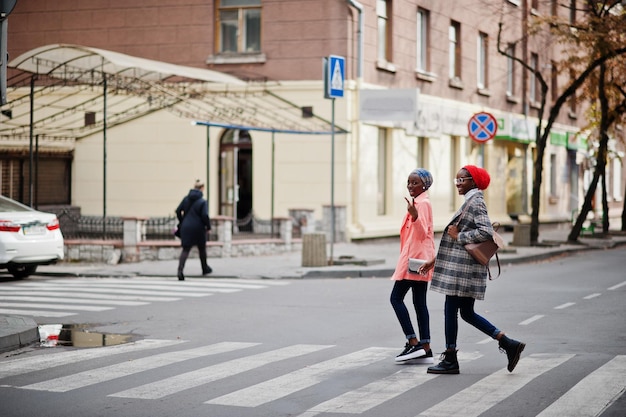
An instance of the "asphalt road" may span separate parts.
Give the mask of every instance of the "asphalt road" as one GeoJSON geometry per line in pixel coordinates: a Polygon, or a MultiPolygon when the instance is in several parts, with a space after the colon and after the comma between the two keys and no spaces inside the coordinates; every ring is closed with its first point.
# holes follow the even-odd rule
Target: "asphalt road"
{"type": "MultiPolygon", "coordinates": [[[[425,365],[398,365],[393,362],[405,342],[388,300],[392,282],[385,278],[281,280],[189,280],[181,282],[160,278],[138,277],[129,279],[41,278],[3,284],[3,296],[14,293],[12,302],[33,305],[33,310],[53,302],[21,299],[46,292],[58,294],[58,312],[75,315],[37,318],[38,323],[87,324],[93,332],[133,335],[134,343],[92,348],[58,347],[51,348],[31,347],[3,354],[0,360],[0,409],[3,417],[32,416],[111,416],[312,417],[363,416],[367,417],[448,416],[517,416],[622,417],[626,415],[626,333],[624,295],[626,291],[625,248],[576,254],[539,263],[509,266],[503,276],[489,283],[486,300],[477,302],[477,311],[510,335],[528,344],[514,373],[506,372],[506,356],[498,351],[496,342],[461,321],[458,340],[461,375],[427,375],[425,365]],[[86,305],[108,308],[101,311],[67,310],[63,307],[80,306],[81,297],[86,305]],[[135,300],[136,305],[106,303],[135,300]]],[[[443,295],[429,292],[433,352],[443,351],[443,295]]]]}

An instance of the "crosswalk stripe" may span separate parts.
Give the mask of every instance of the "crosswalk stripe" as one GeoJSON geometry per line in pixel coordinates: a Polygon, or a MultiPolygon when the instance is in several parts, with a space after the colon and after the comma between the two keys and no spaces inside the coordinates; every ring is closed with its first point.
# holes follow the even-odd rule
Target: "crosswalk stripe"
{"type": "MultiPolygon", "coordinates": [[[[162,295],[164,291],[148,290],[142,290],[125,288],[113,287],[109,288],[95,287],[89,286],[89,291],[93,293],[122,294],[130,294],[154,296],[162,295]]],[[[236,292],[241,290],[235,289],[223,289],[204,293],[190,292],[168,291],[167,293],[170,295],[180,296],[197,297],[202,297],[210,295],[214,292],[236,292]]],[[[79,287],[84,291],[85,287],[79,287]]]]}
{"type": "MultiPolygon", "coordinates": [[[[85,285],[106,287],[109,286],[119,287],[161,289],[186,292],[192,290],[206,290],[214,288],[258,289],[267,287],[260,283],[250,283],[211,281],[211,282],[176,281],[132,279],[92,279],[90,280],[63,280],[47,281],[46,285],[67,286],[85,285]]],[[[39,284],[39,282],[35,283],[21,283],[22,285],[39,284]]]]}
{"type": "MultiPolygon", "coordinates": [[[[173,295],[191,297],[203,297],[212,294],[212,289],[203,289],[202,291],[192,288],[180,288],[165,286],[131,284],[119,285],[115,283],[89,283],[88,288],[92,291],[100,290],[100,292],[110,292],[134,294],[156,295],[161,294],[164,289],[168,294],[173,295]]],[[[68,287],[77,287],[84,288],[85,284],[74,283],[55,286],[58,289],[68,287]]],[[[240,289],[229,288],[222,290],[227,290],[227,292],[233,292],[240,291],[240,289]]]]}
{"type": "Polygon", "coordinates": [[[505,368],[486,377],[474,384],[419,414],[418,417],[446,417],[460,415],[467,417],[477,417],[527,384],[535,378],[572,358],[574,354],[534,354],[520,360],[514,373],[510,374],[505,368]]]}
{"type": "Polygon", "coordinates": [[[160,354],[106,367],[95,369],[32,384],[20,387],[18,388],[33,390],[56,392],[66,392],[145,371],[166,366],[188,360],[206,356],[229,352],[252,347],[258,345],[257,343],[223,342],[215,344],[176,352],[175,354],[169,353],[160,354]]]}
{"type": "Polygon", "coordinates": [[[84,311],[92,311],[97,312],[111,310],[114,308],[112,307],[104,307],[84,305],[74,305],[74,306],[54,304],[27,303],[19,303],[18,305],[7,303],[0,302],[0,308],[3,307],[8,308],[12,307],[27,308],[41,308],[49,310],[61,310],[84,311]]]}
{"type": "Polygon", "coordinates": [[[608,409],[615,400],[626,391],[626,356],[621,354],[584,378],[566,393],[541,412],[537,417],[559,417],[563,416],[574,417],[586,417],[599,416],[604,410],[608,409]]]}
{"type": "MultiPolygon", "coordinates": [[[[373,382],[357,389],[343,394],[318,405],[297,417],[312,417],[321,413],[334,413],[357,414],[363,413],[412,389],[438,376],[426,373],[426,367],[422,365],[415,365],[410,364],[402,365],[404,369],[378,381],[373,382]]],[[[458,352],[458,359],[464,363],[481,358],[483,355],[477,352],[458,352]]]]}
{"type": "Polygon", "coordinates": [[[46,353],[47,354],[34,357],[20,358],[4,362],[0,362],[0,378],[23,374],[36,371],[38,372],[47,369],[70,364],[82,361],[100,358],[124,353],[154,349],[185,343],[187,341],[179,340],[171,340],[145,339],[127,344],[93,348],[88,349],[46,353]]]}
{"type": "Polygon", "coordinates": [[[221,379],[248,371],[278,361],[303,355],[332,347],[327,345],[294,345],[288,347],[233,360],[185,373],[156,382],[137,387],[110,395],[112,397],[147,399],[156,399],[221,379]]]}
{"type": "Polygon", "coordinates": [[[41,310],[22,310],[18,308],[0,308],[0,314],[15,315],[38,317],[45,317],[58,318],[72,316],[78,313],[60,312],[56,312],[41,310]]]}
{"type": "Polygon", "coordinates": [[[44,297],[22,296],[0,296],[0,301],[12,301],[35,302],[54,302],[66,304],[98,304],[107,305],[130,306],[137,306],[149,304],[148,302],[116,300],[100,300],[96,299],[84,300],[69,299],[53,297],[44,297]]]}
{"type": "Polygon", "coordinates": [[[21,295],[30,296],[46,296],[55,297],[63,300],[72,298],[85,299],[94,299],[92,300],[113,298],[116,300],[138,301],[155,302],[164,302],[177,301],[182,299],[178,297],[158,296],[149,297],[145,296],[121,295],[117,294],[113,296],[105,295],[107,294],[92,293],[86,292],[90,290],[84,288],[78,289],[79,288],[65,289],[62,291],[38,290],[26,290],[28,291],[19,290],[19,291],[14,288],[9,289],[11,296],[21,295]]]}
{"type": "Polygon", "coordinates": [[[383,359],[388,359],[395,349],[372,347],[337,358],[322,362],[250,387],[242,389],[206,402],[208,404],[233,405],[247,407],[255,407],[309,387],[331,377],[336,373],[362,367],[383,359]]]}
{"type": "Polygon", "coordinates": [[[312,417],[322,413],[334,413],[359,414],[369,410],[406,392],[436,377],[437,375],[427,374],[424,367],[420,366],[407,366],[406,368],[378,381],[373,382],[355,390],[343,394],[318,405],[297,417],[312,417]]]}

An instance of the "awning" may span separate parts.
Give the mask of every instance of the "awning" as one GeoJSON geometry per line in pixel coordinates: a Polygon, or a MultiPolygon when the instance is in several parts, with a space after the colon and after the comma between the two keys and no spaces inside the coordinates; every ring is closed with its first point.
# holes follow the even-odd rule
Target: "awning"
{"type": "MultiPolygon", "coordinates": [[[[281,97],[271,91],[271,84],[247,83],[233,76],[216,71],[177,65],[135,57],[111,51],[76,45],[55,44],[40,47],[23,54],[8,63],[13,75],[8,79],[7,102],[2,108],[0,119],[0,140],[22,142],[36,134],[44,143],[79,139],[102,130],[104,125],[106,99],[106,126],[110,128],[159,110],[166,109],[184,118],[225,126],[245,126],[274,131],[295,131],[299,133],[331,134],[332,123],[314,114],[305,116],[300,106],[281,97]]],[[[346,133],[344,129],[335,127],[335,133],[346,133]]]]}

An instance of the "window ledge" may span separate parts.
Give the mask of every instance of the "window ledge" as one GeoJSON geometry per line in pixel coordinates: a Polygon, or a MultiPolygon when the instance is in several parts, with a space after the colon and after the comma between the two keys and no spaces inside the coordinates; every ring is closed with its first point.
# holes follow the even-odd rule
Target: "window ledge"
{"type": "Polygon", "coordinates": [[[210,55],[206,60],[207,64],[239,64],[262,63],[266,63],[266,55],[263,53],[252,53],[250,54],[224,54],[210,55]]]}
{"type": "Polygon", "coordinates": [[[463,89],[464,87],[462,80],[458,77],[454,77],[449,80],[449,86],[453,88],[459,89],[463,89]]]}
{"type": "Polygon", "coordinates": [[[482,96],[490,97],[491,95],[491,93],[489,89],[483,87],[479,87],[478,89],[477,87],[477,94],[481,95],[482,96]]]}
{"type": "Polygon", "coordinates": [[[541,107],[541,103],[536,101],[531,101],[530,103],[530,107],[536,110],[539,110],[541,107]]]}
{"type": "Polygon", "coordinates": [[[568,117],[571,119],[577,119],[577,114],[574,112],[571,111],[571,109],[568,113],[568,117]]]}
{"type": "Polygon", "coordinates": [[[376,64],[377,68],[378,69],[386,71],[391,73],[395,73],[396,69],[395,65],[385,60],[378,60],[376,64]]]}
{"type": "Polygon", "coordinates": [[[416,70],[416,78],[419,80],[430,82],[434,82],[437,78],[436,74],[424,71],[418,70],[416,70]]]}
{"type": "Polygon", "coordinates": [[[559,197],[555,196],[549,196],[548,200],[549,204],[551,204],[553,205],[558,203],[559,201],[559,197]]]}
{"type": "Polygon", "coordinates": [[[514,104],[518,104],[520,103],[520,99],[519,98],[509,94],[507,94],[506,97],[507,102],[514,104]]]}

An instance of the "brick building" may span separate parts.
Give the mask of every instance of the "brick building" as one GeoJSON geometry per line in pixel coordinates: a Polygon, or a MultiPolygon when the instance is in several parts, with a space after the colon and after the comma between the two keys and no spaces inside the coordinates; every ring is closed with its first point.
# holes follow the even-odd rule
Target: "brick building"
{"type": "MultiPolygon", "coordinates": [[[[208,181],[210,212],[244,218],[252,213],[263,220],[303,210],[312,211],[316,220],[326,217],[330,203],[341,208],[341,229],[349,239],[396,235],[405,209],[404,197],[407,173],[419,165],[432,171],[435,183],[429,193],[434,206],[436,229],[441,229],[461,203],[452,181],[460,166],[470,163],[485,166],[493,175],[486,196],[492,219],[505,223],[529,211],[539,96],[539,82],[516,62],[497,52],[499,22],[503,23],[502,48],[538,69],[556,90],[567,82],[568,74],[557,73],[552,64],[559,59],[560,50],[545,37],[523,42],[527,20],[539,14],[556,14],[572,19],[570,9],[552,3],[520,0],[450,1],[426,0],[187,0],[124,2],[115,0],[82,2],[33,0],[19,1],[9,20],[9,59],[25,55],[36,48],[52,44],[80,45],[188,67],[201,68],[231,75],[279,96],[305,116],[311,113],[348,131],[344,134],[317,135],[192,126],[193,114],[164,108],[122,122],[106,131],[108,154],[106,205],[110,215],[160,216],[170,214],[195,177],[208,181]],[[324,93],[322,58],[335,54],[346,59],[344,98],[334,99],[335,113],[324,93]],[[499,123],[497,137],[482,144],[469,138],[468,121],[478,111],[491,113],[499,123]]],[[[83,213],[101,215],[103,204],[102,128],[85,135],[45,137],[41,144],[41,169],[53,174],[37,176],[39,204],[69,204],[82,207],[83,213]],[[47,178],[62,190],[45,193],[43,185],[47,178]]],[[[587,151],[581,128],[585,123],[583,109],[573,101],[559,116],[546,151],[540,218],[544,221],[566,221],[580,204],[587,151]]],[[[11,188],[24,200],[24,172],[28,173],[27,140],[7,127],[11,121],[3,115],[0,142],[4,195],[17,176],[23,181],[11,188]]],[[[18,114],[26,103],[27,78],[14,73],[9,102],[3,109],[18,114]]],[[[621,172],[616,173],[615,198],[621,198],[621,172]]],[[[98,111],[93,111],[96,121],[104,116],[98,111]]],[[[79,88],[66,82],[64,88],[79,88]]],[[[35,122],[35,131],[44,124],[35,122]]]]}

